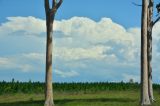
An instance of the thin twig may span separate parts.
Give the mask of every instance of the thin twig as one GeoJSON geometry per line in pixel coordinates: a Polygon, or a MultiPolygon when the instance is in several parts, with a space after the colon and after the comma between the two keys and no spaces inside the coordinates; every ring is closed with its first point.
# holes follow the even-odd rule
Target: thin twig
{"type": "Polygon", "coordinates": [[[133,5],[138,6],[143,6],[140,4],[138,4],[134,2],[132,2],[133,5]]]}
{"type": "Polygon", "coordinates": [[[158,17],[153,23],[153,27],[160,19],[160,17],[158,17]]]}

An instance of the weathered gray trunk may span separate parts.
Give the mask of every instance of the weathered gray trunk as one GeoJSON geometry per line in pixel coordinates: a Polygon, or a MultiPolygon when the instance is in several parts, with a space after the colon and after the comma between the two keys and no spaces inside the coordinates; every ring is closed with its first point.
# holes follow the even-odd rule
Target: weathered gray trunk
{"type": "Polygon", "coordinates": [[[148,79],[149,83],[148,81],[149,85],[148,83],[149,89],[149,97],[152,103],[154,100],[153,92],[153,88],[152,75],[152,61],[151,63],[152,59],[152,35],[150,32],[148,35],[148,79]]]}
{"type": "Polygon", "coordinates": [[[46,18],[47,18],[46,24],[47,28],[47,34],[46,49],[46,79],[45,77],[46,81],[46,83],[45,87],[46,85],[45,90],[46,88],[45,93],[45,106],[54,106],[53,98],[52,83],[52,49],[53,45],[52,47],[53,44],[52,44],[53,28],[53,20],[50,15],[51,14],[47,14],[46,18]]]}
{"type": "Polygon", "coordinates": [[[153,21],[153,8],[154,0],[149,0],[148,13],[148,33],[147,34],[148,38],[147,42],[148,42],[147,48],[148,62],[148,81],[149,85],[148,83],[149,89],[149,97],[151,102],[153,102],[154,101],[153,90],[152,75],[152,61],[151,63],[152,59],[152,35],[153,21]]]}
{"type": "Polygon", "coordinates": [[[148,66],[148,73],[149,87],[149,97],[152,103],[154,100],[153,92],[153,88],[152,75],[152,67],[151,63],[152,57],[152,35],[148,35],[148,44],[149,42],[148,47],[148,54],[149,52],[148,57],[148,63],[149,61],[148,66]]]}
{"type": "Polygon", "coordinates": [[[50,5],[49,0],[44,0],[45,7],[46,19],[47,35],[46,50],[46,69],[45,84],[45,102],[44,106],[54,106],[53,96],[52,85],[52,49],[53,45],[52,42],[53,30],[53,26],[55,15],[57,10],[61,5],[63,1],[64,0],[59,0],[59,2],[56,1],[58,0],[53,0],[52,3],[52,8],[50,8],[50,5]]]}
{"type": "Polygon", "coordinates": [[[141,105],[143,106],[150,105],[150,101],[148,91],[148,66],[147,62],[148,64],[147,60],[148,62],[147,57],[147,22],[148,6],[148,0],[142,0],[142,18],[141,22],[142,20],[141,27],[141,105]]]}

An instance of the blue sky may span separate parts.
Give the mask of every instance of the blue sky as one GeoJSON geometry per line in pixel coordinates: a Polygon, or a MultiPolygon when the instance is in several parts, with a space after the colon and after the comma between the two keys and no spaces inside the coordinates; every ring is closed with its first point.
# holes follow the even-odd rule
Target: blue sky
{"type": "MultiPolygon", "coordinates": [[[[132,78],[136,81],[139,81],[140,69],[140,31],[141,7],[137,7],[131,3],[134,2],[140,4],[142,3],[138,0],[64,0],[64,2],[56,14],[56,19],[54,29],[53,74],[53,78],[55,82],[92,81],[127,81],[132,78]]],[[[37,81],[44,81],[45,67],[45,43],[46,39],[45,28],[45,17],[43,0],[0,0],[0,11],[1,15],[0,20],[0,80],[5,80],[10,81],[13,77],[17,80],[24,81],[32,80],[37,81]]],[[[154,77],[153,79],[155,83],[160,83],[159,73],[160,67],[158,64],[160,51],[158,44],[160,41],[160,23],[157,23],[153,31],[154,38],[153,49],[153,67],[154,77]]],[[[157,4],[158,0],[156,0],[157,4]]]]}
{"type": "MultiPolygon", "coordinates": [[[[132,3],[133,2],[141,4],[139,1],[140,0],[122,0],[124,1],[118,0],[100,0],[102,1],[94,0],[64,0],[63,6],[60,8],[58,13],[57,14],[56,19],[60,20],[61,19],[68,19],[74,16],[79,16],[88,17],[94,20],[99,21],[102,17],[106,17],[107,16],[111,18],[118,23],[122,24],[127,27],[134,26],[139,26],[140,24],[140,20],[139,18],[141,14],[141,8],[139,7],[134,6],[132,3]]],[[[12,1],[6,0],[1,0],[0,3],[0,10],[2,13],[0,18],[0,22],[2,22],[6,20],[6,17],[11,16],[33,16],[45,19],[44,8],[43,0],[27,0],[23,1],[17,0],[12,1]]]]}

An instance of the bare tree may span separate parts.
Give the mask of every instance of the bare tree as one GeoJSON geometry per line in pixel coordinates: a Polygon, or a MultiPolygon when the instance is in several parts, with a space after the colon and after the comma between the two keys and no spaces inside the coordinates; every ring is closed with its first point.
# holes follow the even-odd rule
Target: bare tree
{"type": "Polygon", "coordinates": [[[153,21],[153,10],[154,0],[149,0],[148,11],[148,28],[147,37],[148,37],[147,41],[148,43],[147,48],[148,62],[148,82],[149,80],[148,84],[149,82],[148,86],[149,88],[148,87],[149,91],[149,97],[151,102],[155,101],[154,100],[153,92],[152,77],[152,63],[151,65],[152,57],[152,35],[153,21]]]}
{"type": "Polygon", "coordinates": [[[147,50],[147,30],[148,32],[147,27],[147,23],[148,7],[148,0],[142,0],[142,16],[141,23],[142,21],[141,26],[141,105],[144,106],[152,104],[150,102],[148,91],[148,65],[147,50]]]}
{"type": "Polygon", "coordinates": [[[57,0],[53,0],[52,2],[52,6],[50,9],[50,5],[49,0],[44,0],[45,5],[46,21],[47,38],[46,51],[46,69],[45,84],[45,102],[44,106],[54,106],[53,96],[52,85],[52,44],[53,46],[52,41],[53,29],[53,25],[55,17],[55,15],[58,9],[61,5],[63,1],[64,0],[59,0],[57,3],[57,0]]]}
{"type": "MultiPolygon", "coordinates": [[[[148,50],[147,49],[148,61],[148,79],[149,83],[148,81],[149,85],[149,97],[151,102],[154,102],[153,88],[152,75],[152,63],[151,65],[152,57],[152,30],[154,26],[160,19],[160,17],[157,17],[157,18],[154,22],[153,17],[153,13],[154,7],[153,9],[154,5],[154,0],[149,0],[148,13],[148,30],[147,34],[148,38],[147,42],[148,42],[147,48],[148,50]]],[[[156,7],[157,9],[157,13],[159,13],[160,11],[160,5],[159,3],[156,7]]]]}

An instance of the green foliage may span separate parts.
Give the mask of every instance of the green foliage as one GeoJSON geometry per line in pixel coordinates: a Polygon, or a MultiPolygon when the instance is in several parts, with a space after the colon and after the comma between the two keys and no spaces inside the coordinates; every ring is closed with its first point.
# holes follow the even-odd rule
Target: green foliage
{"type": "MultiPolygon", "coordinates": [[[[91,93],[103,91],[124,91],[128,90],[132,91],[134,90],[136,91],[140,89],[140,85],[137,83],[127,83],[121,82],[117,83],[113,82],[101,82],[87,83],[89,82],[82,83],[78,82],[80,83],[54,83],[53,86],[54,92],[63,92],[80,93],[78,92],[87,93],[91,93]]],[[[13,78],[11,82],[4,82],[6,81],[0,82],[0,94],[13,93],[44,93],[45,84],[41,82],[32,82],[31,80],[28,82],[23,82],[15,81],[13,78]]],[[[156,84],[154,84],[154,89],[159,91],[160,85],[156,84]]]]}

